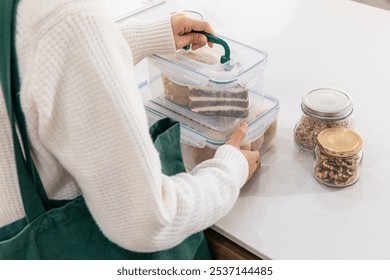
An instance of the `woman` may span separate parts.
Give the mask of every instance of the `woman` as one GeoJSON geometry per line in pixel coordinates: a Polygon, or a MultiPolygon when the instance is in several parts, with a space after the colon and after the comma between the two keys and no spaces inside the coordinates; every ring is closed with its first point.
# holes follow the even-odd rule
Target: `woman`
{"type": "MultiPolygon", "coordinates": [[[[214,32],[207,22],[191,19],[180,14],[145,23],[135,22],[118,27],[113,24],[99,1],[61,0],[51,1],[21,0],[17,8],[16,25],[16,48],[21,86],[20,101],[26,121],[33,159],[48,196],[53,199],[72,199],[82,194],[92,216],[105,236],[120,247],[137,252],[151,252],[164,250],[180,244],[185,238],[210,226],[229,212],[237,198],[240,189],[256,170],[260,154],[240,145],[246,131],[245,122],[237,127],[229,142],[218,149],[214,158],[200,164],[190,173],[182,173],[172,176],[162,175],[159,154],[155,148],[149,134],[146,115],[134,75],[134,65],[148,55],[155,53],[168,54],[191,43],[194,49],[204,46],[207,42],[206,36],[191,31],[214,32]]],[[[0,227],[6,226],[24,217],[25,213],[19,191],[9,121],[5,108],[4,99],[0,97],[0,227]]]]}

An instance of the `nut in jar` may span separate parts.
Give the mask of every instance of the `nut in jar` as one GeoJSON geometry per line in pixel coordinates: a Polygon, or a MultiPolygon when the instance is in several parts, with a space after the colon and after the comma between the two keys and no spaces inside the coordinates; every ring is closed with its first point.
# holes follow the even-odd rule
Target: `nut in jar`
{"type": "Polygon", "coordinates": [[[359,178],[359,171],[361,163],[363,141],[359,134],[349,129],[341,128],[330,128],[322,131],[318,136],[318,143],[315,149],[316,162],[315,160],[313,173],[316,179],[327,186],[338,187],[345,187],[354,184],[359,178]]]}

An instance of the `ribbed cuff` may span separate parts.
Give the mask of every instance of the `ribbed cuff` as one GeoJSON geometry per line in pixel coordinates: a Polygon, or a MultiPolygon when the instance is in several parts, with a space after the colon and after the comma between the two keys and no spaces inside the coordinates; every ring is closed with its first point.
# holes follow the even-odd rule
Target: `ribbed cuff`
{"type": "Polygon", "coordinates": [[[215,159],[219,159],[228,162],[229,166],[234,174],[235,178],[236,178],[240,188],[244,185],[248,177],[249,169],[247,161],[244,155],[236,148],[231,145],[225,144],[218,148],[214,157],[215,159]]]}
{"type": "Polygon", "coordinates": [[[168,16],[151,21],[143,22],[132,22],[119,26],[122,32],[133,53],[134,62],[137,63],[145,57],[152,54],[164,54],[173,53],[175,50],[175,46],[171,23],[171,16],[168,16]]]}

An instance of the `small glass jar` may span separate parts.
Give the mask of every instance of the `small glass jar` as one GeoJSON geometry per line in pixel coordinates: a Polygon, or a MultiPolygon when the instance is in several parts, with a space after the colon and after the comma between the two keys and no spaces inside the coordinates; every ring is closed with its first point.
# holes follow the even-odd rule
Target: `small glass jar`
{"type": "Polygon", "coordinates": [[[362,151],[363,141],[359,134],[351,130],[343,128],[331,128],[322,131],[318,136],[318,143],[315,149],[315,161],[313,170],[313,174],[318,181],[328,186],[337,187],[345,187],[354,184],[359,178],[360,168],[362,156],[362,151]]]}
{"type": "Polygon", "coordinates": [[[352,129],[354,128],[354,122],[351,116],[353,108],[352,98],[346,93],[340,90],[329,88],[320,88],[309,92],[302,97],[301,107],[303,114],[297,123],[294,129],[294,142],[301,150],[313,153],[317,143],[317,137],[320,132],[328,128],[338,127],[352,129]]]}

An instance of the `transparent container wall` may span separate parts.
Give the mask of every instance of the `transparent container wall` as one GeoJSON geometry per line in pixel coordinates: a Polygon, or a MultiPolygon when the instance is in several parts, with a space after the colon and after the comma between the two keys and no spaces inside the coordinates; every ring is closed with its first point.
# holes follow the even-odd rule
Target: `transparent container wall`
{"type": "MultiPolygon", "coordinates": [[[[196,147],[191,144],[182,142],[183,159],[187,170],[191,170],[197,165],[206,160],[214,158],[215,153],[219,146],[207,145],[203,147],[196,147]]],[[[260,154],[263,154],[271,148],[274,144],[276,135],[277,125],[277,115],[272,122],[260,136],[256,139],[250,141],[251,146],[251,150],[256,150],[260,151],[260,154]]]]}
{"type": "Polygon", "coordinates": [[[264,101],[263,86],[265,65],[261,64],[254,67],[250,72],[242,74],[237,80],[229,85],[220,85],[201,75],[197,75],[192,72],[185,69],[176,68],[171,65],[160,66],[161,62],[154,59],[148,64],[149,77],[148,84],[150,92],[149,101],[164,107],[180,114],[192,120],[200,123],[212,129],[219,131],[234,127],[253,112],[257,111],[264,101]],[[211,90],[215,92],[232,91],[244,89],[247,93],[248,99],[247,111],[244,113],[234,113],[230,116],[213,115],[209,116],[194,111],[190,106],[189,89],[211,90]],[[172,74],[179,75],[191,83],[190,86],[173,81],[172,74]],[[163,68],[163,73],[160,68],[163,68]]]}

